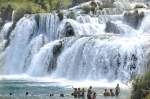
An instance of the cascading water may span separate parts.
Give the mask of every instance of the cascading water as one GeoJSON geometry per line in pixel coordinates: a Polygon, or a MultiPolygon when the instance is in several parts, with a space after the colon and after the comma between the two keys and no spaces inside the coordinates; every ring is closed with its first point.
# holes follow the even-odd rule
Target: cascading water
{"type": "Polygon", "coordinates": [[[44,15],[40,15],[40,14],[38,15],[28,15],[24,17],[18,22],[16,27],[12,32],[14,35],[13,41],[12,39],[10,46],[6,49],[6,56],[5,61],[10,61],[5,63],[6,67],[5,72],[8,74],[18,73],[22,73],[26,67],[26,66],[30,64],[31,59],[35,53],[37,53],[40,48],[41,47],[48,41],[54,40],[57,35],[56,32],[57,32],[56,29],[59,23],[58,17],[54,14],[55,15],[50,14],[44,15]],[[13,52],[13,53],[10,52],[14,51],[13,52]],[[17,70],[14,69],[17,68],[17,70]],[[19,60],[21,61],[18,61],[19,60]]]}
{"type": "Polygon", "coordinates": [[[12,32],[13,36],[9,45],[5,51],[5,60],[4,73],[5,75],[24,74],[36,77],[42,77],[47,76],[54,79],[59,78],[63,78],[69,80],[97,80],[106,79],[112,81],[116,80],[125,81],[129,81],[134,75],[143,73],[147,68],[148,62],[147,58],[149,58],[149,51],[146,50],[149,48],[150,35],[145,33],[149,32],[147,21],[144,21],[148,18],[147,14],[139,26],[138,24],[139,28],[135,28],[129,25],[124,18],[124,14],[116,15],[102,15],[94,16],[79,14],[76,18],[76,20],[66,18],[61,21],[60,21],[56,13],[50,14],[25,15],[17,24],[15,28],[12,32]]]}
{"type": "Polygon", "coordinates": [[[58,63],[57,68],[58,68],[54,74],[54,76],[59,77],[64,77],[68,79],[75,80],[89,79],[92,80],[98,80],[106,78],[110,80],[113,80],[118,79],[123,81],[124,80],[129,80],[131,75],[131,73],[136,72],[140,73],[140,66],[144,66],[144,59],[143,45],[139,43],[137,38],[133,44],[132,40],[125,38],[118,38],[114,37],[103,40],[97,38],[87,37],[83,37],[78,40],[69,48],[64,51],[60,56],[58,60],[58,63]]]}

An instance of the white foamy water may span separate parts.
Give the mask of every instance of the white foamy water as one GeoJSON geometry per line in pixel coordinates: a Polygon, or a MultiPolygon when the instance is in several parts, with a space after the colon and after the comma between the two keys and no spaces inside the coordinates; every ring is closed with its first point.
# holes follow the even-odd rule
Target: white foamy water
{"type": "Polygon", "coordinates": [[[93,81],[89,80],[81,81],[74,81],[63,79],[57,79],[49,78],[48,76],[42,77],[34,77],[24,74],[22,75],[8,75],[10,76],[6,75],[0,76],[0,80],[6,80],[15,81],[19,79],[19,81],[35,82],[39,82],[41,83],[40,86],[44,86],[44,83],[49,83],[51,85],[53,83],[55,83],[55,86],[68,86],[68,88],[82,87],[87,88],[91,85],[92,86],[96,88],[96,87],[103,88],[115,88],[118,83],[122,89],[127,89],[131,88],[131,84],[126,82],[127,83],[122,83],[122,82],[115,80],[117,81],[110,82],[106,79],[102,79],[101,81],[93,81]]]}

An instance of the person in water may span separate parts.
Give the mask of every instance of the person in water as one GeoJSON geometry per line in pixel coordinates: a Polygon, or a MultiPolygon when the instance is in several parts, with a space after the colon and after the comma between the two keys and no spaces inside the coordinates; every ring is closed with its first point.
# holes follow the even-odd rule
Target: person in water
{"type": "Polygon", "coordinates": [[[77,88],[74,88],[74,91],[72,95],[75,97],[73,98],[77,98],[77,93],[78,95],[77,88]]]}
{"type": "Polygon", "coordinates": [[[112,88],[111,90],[110,88],[110,94],[111,96],[115,96],[115,95],[112,88]]]}
{"type": "Polygon", "coordinates": [[[92,99],[96,99],[96,92],[94,92],[92,98],[92,99]]]}
{"type": "Polygon", "coordinates": [[[90,86],[87,93],[87,99],[92,99],[92,86],[90,86]]]}
{"type": "Polygon", "coordinates": [[[111,94],[106,90],[108,89],[105,89],[104,96],[110,96],[111,94]]]}
{"type": "Polygon", "coordinates": [[[81,93],[81,97],[85,97],[85,90],[86,89],[82,88],[81,93]]]}
{"type": "Polygon", "coordinates": [[[115,89],[115,94],[117,97],[120,93],[120,88],[118,83],[115,89]]]}
{"type": "Polygon", "coordinates": [[[78,88],[77,93],[77,97],[80,97],[81,96],[81,92],[80,88],[78,88]]]}

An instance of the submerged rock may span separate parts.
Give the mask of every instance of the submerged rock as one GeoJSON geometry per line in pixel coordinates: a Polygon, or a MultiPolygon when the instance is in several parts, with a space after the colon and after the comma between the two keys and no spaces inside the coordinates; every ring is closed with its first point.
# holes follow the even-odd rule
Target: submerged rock
{"type": "Polygon", "coordinates": [[[138,10],[137,10],[133,12],[126,12],[124,15],[124,21],[129,25],[136,29],[137,28],[140,26],[141,22],[145,15],[144,16],[144,12],[138,12],[138,10]]]}
{"type": "Polygon", "coordinates": [[[114,23],[110,21],[109,20],[106,24],[106,26],[105,31],[109,33],[114,33],[118,34],[122,33],[122,31],[117,24],[114,23]]]}

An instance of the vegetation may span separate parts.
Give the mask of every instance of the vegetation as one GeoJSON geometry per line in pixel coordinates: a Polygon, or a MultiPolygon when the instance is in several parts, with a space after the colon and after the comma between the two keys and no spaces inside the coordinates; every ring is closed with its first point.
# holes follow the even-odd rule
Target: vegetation
{"type": "Polygon", "coordinates": [[[148,72],[143,76],[139,77],[136,79],[135,80],[134,84],[133,82],[133,87],[131,99],[150,99],[150,93],[149,95],[150,91],[150,72],[148,72]]]}
{"type": "Polygon", "coordinates": [[[14,24],[22,17],[25,15],[23,14],[28,14],[41,13],[52,12],[50,11],[56,10],[63,9],[67,8],[70,4],[71,3],[70,0],[0,0],[0,27],[7,21],[13,20],[14,24]],[[13,18],[12,19],[12,14],[14,10],[13,18]]]}
{"type": "Polygon", "coordinates": [[[0,0],[0,7],[3,6],[8,5],[6,4],[11,4],[9,5],[13,6],[14,9],[23,8],[21,7],[26,7],[30,6],[32,10],[32,11],[36,13],[37,12],[41,12],[45,11],[43,12],[47,11],[45,12],[49,11],[59,8],[59,6],[62,6],[62,8],[67,8],[70,4],[70,0],[0,0]]]}

